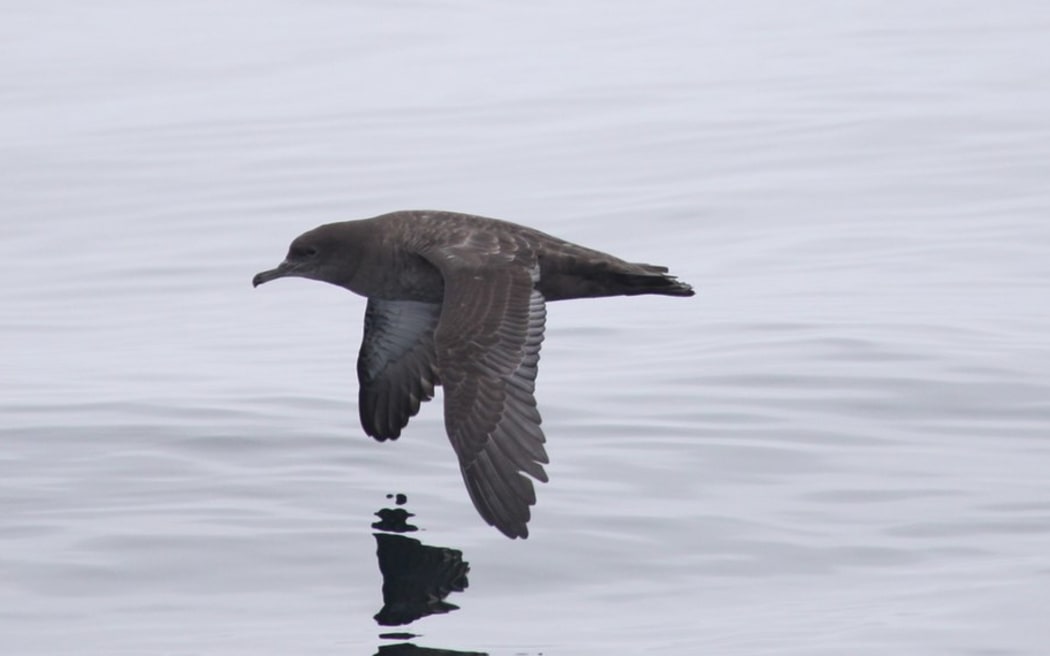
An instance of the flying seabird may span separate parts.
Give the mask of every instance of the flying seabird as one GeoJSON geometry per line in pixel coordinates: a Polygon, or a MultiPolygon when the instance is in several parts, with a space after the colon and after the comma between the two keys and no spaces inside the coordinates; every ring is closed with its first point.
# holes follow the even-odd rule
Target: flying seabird
{"type": "Polygon", "coordinates": [[[441,211],[412,210],[391,213],[368,219],[325,224],[301,235],[291,243],[286,257],[276,268],[254,275],[253,287],[281,277],[302,277],[330,283],[367,297],[363,341],[357,362],[360,421],[365,432],[379,441],[396,438],[438,385],[444,386],[444,423],[471,499],[483,519],[511,538],[527,538],[531,507],[536,500],[532,479],[548,481],[543,465],[548,463],[534,392],[547,301],[623,295],[694,296],[693,288],[669,275],[666,267],[628,262],[515,223],[473,215],[441,211]]]}

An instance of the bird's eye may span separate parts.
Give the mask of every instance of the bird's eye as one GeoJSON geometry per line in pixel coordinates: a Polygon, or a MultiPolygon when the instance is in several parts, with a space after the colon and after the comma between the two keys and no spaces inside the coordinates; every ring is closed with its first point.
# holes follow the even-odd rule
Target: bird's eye
{"type": "Polygon", "coordinates": [[[316,246],[297,246],[292,246],[291,255],[296,259],[303,259],[315,257],[318,254],[318,250],[316,246]]]}

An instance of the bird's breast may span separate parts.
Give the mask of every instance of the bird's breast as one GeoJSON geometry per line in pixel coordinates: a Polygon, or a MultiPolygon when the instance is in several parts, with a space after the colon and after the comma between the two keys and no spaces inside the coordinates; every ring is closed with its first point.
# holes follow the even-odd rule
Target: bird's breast
{"type": "Polygon", "coordinates": [[[403,254],[364,268],[353,282],[352,291],[371,298],[380,298],[390,300],[407,300],[440,303],[443,297],[444,287],[443,278],[436,268],[420,256],[412,254],[403,254]]]}

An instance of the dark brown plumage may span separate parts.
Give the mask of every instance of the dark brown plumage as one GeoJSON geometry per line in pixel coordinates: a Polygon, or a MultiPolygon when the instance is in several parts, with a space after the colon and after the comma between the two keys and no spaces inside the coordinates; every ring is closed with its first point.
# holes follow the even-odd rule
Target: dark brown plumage
{"type": "Polygon", "coordinates": [[[532,481],[521,473],[546,483],[544,438],[533,393],[544,327],[546,301],[603,296],[651,294],[693,296],[692,288],[669,275],[665,267],[632,263],[513,223],[465,214],[437,211],[401,211],[363,220],[322,225],[293,240],[285,260],[275,269],[255,275],[254,286],[281,277],[298,276],[336,284],[368,298],[363,342],[358,361],[360,419],[365,432],[379,440],[396,439],[423,402],[432,398],[435,385],[444,385],[445,425],[472,501],[483,518],[509,537],[527,537],[530,508],[536,500],[532,481]]]}

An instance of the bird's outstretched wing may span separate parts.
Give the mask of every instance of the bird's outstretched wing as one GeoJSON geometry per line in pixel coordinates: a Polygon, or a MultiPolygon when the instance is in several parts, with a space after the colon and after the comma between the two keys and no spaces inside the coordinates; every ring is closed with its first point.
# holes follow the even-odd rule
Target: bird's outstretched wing
{"type": "Polygon", "coordinates": [[[435,386],[438,382],[435,366],[434,333],[441,310],[441,305],[412,301],[397,301],[369,299],[365,316],[364,335],[357,365],[360,386],[359,397],[359,410],[362,426],[367,434],[379,440],[394,439],[398,437],[410,418],[418,412],[421,403],[432,398],[435,386]]]}
{"type": "Polygon", "coordinates": [[[548,462],[539,415],[533,393],[546,315],[544,296],[535,288],[540,268],[528,261],[520,243],[494,237],[487,241],[482,236],[461,247],[445,247],[426,256],[442,273],[446,287],[440,317],[435,333],[436,357],[444,392],[446,430],[459,459],[463,477],[474,505],[485,520],[509,537],[527,537],[530,508],[536,500],[532,481],[522,473],[544,482],[548,479],[542,465],[548,462]]]}

